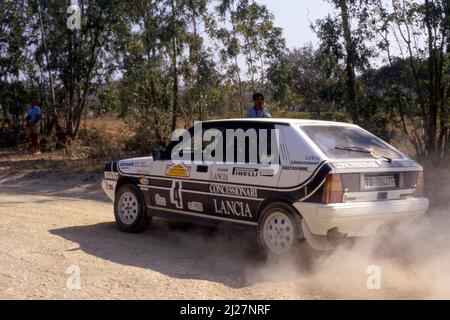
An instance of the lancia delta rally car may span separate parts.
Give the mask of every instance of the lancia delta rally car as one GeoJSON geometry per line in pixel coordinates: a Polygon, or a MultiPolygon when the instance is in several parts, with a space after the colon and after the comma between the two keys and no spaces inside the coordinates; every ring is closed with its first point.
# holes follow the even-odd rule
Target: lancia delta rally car
{"type": "MultiPolygon", "coordinates": [[[[397,223],[424,214],[430,203],[423,195],[423,168],[409,157],[360,127],[351,124],[321,121],[290,119],[239,119],[202,122],[202,132],[212,132],[223,134],[224,140],[217,150],[225,152],[224,161],[212,161],[190,157],[188,153],[195,153],[195,147],[183,151],[184,160],[174,159],[174,151],[181,142],[173,141],[164,149],[154,151],[152,156],[111,162],[106,165],[102,187],[104,191],[114,202],[115,219],[120,229],[126,232],[140,232],[154,216],[196,223],[243,226],[249,227],[256,231],[257,239],[267,253],[277,255],[291,252],[299,240],[305,240],[316,249],[329,249],[336,238],[373,236],[381,226],[397,223]],[[268,141],[267,155],[278,147],[277,161],[266,162],[258,149],[257,158],[246,155],[245,159],[236,157],[237,149],[259,144],[260,140],[268,141]],[[255,129],[257,143],[248,140],[243,145],[236,143],[236,138],[225,135],[230,129],[245,132],[255,129]],[[264,130],[265,138],[260,135],[264,130]]],[[[195,140],[195,129],[190,128],[191,140],[195,140]]],[[[207,144],[203,142],[200,146],[205,151],[207,144]]],[[[182,141],[192,146],[192,141],[182,141]]]]}

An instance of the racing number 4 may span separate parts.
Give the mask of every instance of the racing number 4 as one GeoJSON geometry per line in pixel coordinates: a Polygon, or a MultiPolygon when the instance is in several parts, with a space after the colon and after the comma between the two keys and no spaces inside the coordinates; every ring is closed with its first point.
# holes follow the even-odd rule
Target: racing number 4
{"type": "Polygon", "coordinates": [[[172,185],[170,192],[170,202],[175,205],[175,207],[179,209],[183,209],[181,186],[181,181],[174,181],[173,180],[172,185]]]}

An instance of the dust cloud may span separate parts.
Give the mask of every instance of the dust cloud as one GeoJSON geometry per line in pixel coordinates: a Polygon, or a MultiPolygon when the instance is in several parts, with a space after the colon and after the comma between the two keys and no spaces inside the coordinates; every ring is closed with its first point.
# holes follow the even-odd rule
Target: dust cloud
{"type": "Polygon", "coordinates": [[[309,251],[306,245],[301,248],[298,256],[276,261],[269,261],[256,271],[247,274],[247,279],[250,283],[265,282],[277,282],[291,287],[292,298],[306,297],[332,299],[450,299],[450,209],[432,209],[423,217],[398,225],[385,228],[375,237],[360,239],[350,243],[340,245],[334,251],[321,253],[309,251]],[[380,275],[379,290],[374,285],[373,279],[374,270],[378,270],[380,275]]]}

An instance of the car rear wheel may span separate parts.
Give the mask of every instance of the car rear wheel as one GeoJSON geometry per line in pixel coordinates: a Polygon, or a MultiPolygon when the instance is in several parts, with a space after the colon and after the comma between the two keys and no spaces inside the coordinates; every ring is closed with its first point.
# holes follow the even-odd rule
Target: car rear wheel
{"type": "Polygon", "coordinates": [[[267,255],[273,257],[278,257],[290,254],[297,248],[302,235],[301,230],[301,220],[299,216],[292,207],[284,203],[272,203],[264,209],[261,214],[258,226],[258,239],[261,246],[267,255]]]}
{"type": "Polygon", "coordinates": [[[126,184],[119,189],[115,197],[114,210],[116,223],[123,232],[136,233],[144,230],[150,221],[151,220],[147,213],[147,209],[140,191],[135,185],[130,184],[126,184]]]}

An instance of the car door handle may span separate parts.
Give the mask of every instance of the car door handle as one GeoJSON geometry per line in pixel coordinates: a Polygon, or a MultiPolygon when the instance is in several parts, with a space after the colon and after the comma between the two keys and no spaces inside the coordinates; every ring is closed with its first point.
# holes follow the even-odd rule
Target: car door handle
{"type": "Polygon", "coordinates": [[[260,175],[263,176],[274,176],[275,174],[275,169],[273,168],[261,168],[260,171],[260,175]]]}
{"type": "Polygon", "coordinates": [[[206,165],[197,165],[196,171],[199,172],[204,173],[208,172],[208,166],[206,165]]]}

